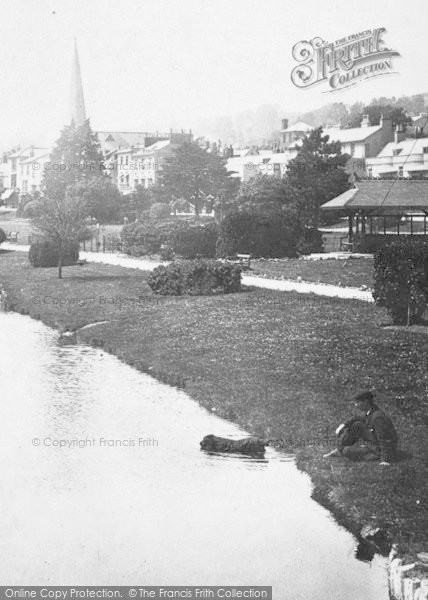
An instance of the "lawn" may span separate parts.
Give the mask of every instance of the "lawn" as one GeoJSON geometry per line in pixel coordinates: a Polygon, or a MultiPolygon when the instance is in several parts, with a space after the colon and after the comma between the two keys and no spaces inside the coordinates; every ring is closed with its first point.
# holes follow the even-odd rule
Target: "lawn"
{"type": "Polygon", "coordinates": [[[286,279],[297,280],[298,276],[304,281],[315,282],[352,287],[359,287],[364,285],[369,288],[373,288],[373,258],[355,258],[344,260],[329,259],[321,260],[307,260],[301,259],[257,259],[251,261],[251,270],[248,274],[260,275],[275,279],[286,279]]]}
{"type": "Polygon", "coordinates": [[[119,356],[124,361],[168,383],[182,387],[200,404],[263,438],[280,440],[278,445],[288,450],[296,449],[299,466],[309,473],[314,483],[314,497],[333,511],[339,521],[356,533],[365,523],[374,521],[388,529],[405,553],[426,550],[427,494],[427,453],[426,442],[428,375],[427,371],[428,337],[423,333],[387,329],[381,326],[389,320],[383,310],[367,303],[262,290],[246,290],[239,294],[205,297],[155,298],[146,284],[146,273],[112,266],[91,264],[64,269],[64,280],[57,280],[56,269],[32,269],[23,255],[3,252],[0,256],[0,282],[8,293],[10,307],[58,328],[76,328],[95,321],[109,321],[82,332],[83,339],[119,356]],[[335,427],[353,412],[346,399],[354,392],[367,387],[376,389],[380,395],[380,403],[395,421],[404,451],[400,461],[390,467],[364,463],[351,463],[343,459],[322,460],[321,455],[332,447],[335,427]]]}

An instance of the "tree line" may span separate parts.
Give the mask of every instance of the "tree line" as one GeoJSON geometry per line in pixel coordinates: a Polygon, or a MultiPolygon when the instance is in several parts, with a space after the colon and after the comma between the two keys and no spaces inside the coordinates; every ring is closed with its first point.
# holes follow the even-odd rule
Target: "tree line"
{"type": "Polygon", "coordinates": [[[36,228],[57,246],[59,253],[58,269],[61,278],[62,250],[69,244],[84,237],[89,216],[101,222],[111,222],[119,213],[124,215],[131,211],[138,218],[148,218],[153,205],[165,205],[167,213],[189,204],[193,207],[196,221],[203,209],[213,210],[218,221],[231,212],[245,212],[265,214],[286,211],[305,226],[318,227],[320,220],[320,206],[349,188],[349,176],[344,168],[350,156],[342,154],[340,143],[329,141],[320,128],[314,130],[303,141],[297,156],[289,162],[284,177],[260,175],[243,184],[226,168],[226,159],[199,146],[196,142],[186,143],[177,147],[166,160],[154,186],[147,189],[140,186],[131,194],[123,196],[102,167],[104,160],[96,134],[92,130],[88,119],[82,126],[71,125],[64,128],[52,152],[51,164],[66,166],[45,171],[43,195],[32,201],[30,215],[36,228]]]}

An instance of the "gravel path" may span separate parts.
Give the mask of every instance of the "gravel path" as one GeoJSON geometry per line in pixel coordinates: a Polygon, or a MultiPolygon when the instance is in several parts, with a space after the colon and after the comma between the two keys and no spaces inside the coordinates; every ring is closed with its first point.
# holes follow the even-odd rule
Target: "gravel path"
{"type": "MultiPolygon", "coordinates": [[[[327,284],[322,284],[307,282],[300,282],[292,280],[277,280],[243,274],[242,279],[243,285],[256,287],[280,291],[293,291],[305,294],[311,294],[330,297],[337,297],[347,299],[355,299],[368,302],[374,302],[371,292],[357,288],[343,287],[327,284]]],[[[158,261],[136,258],[131,258],[122,254],[81,252],[79,258],[92,262],[138,269],[146,271],[152,270],[163,263],[158,261]]],[[[29,246],[10,243],[3,243],[1,249],[28,252],[29,246]]]]}

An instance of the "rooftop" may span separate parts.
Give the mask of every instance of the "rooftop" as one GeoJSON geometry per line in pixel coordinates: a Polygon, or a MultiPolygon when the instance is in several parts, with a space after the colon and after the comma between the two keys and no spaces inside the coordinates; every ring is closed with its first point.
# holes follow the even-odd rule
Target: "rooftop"
{"type": "Polygon", "coordinates": [[[382,129],[382,125],[374,126],[351,128],[347,129],[335,128],[328,128],[323,131],[323,135],[328,135],[331,141],[338,141],[342,143],[346,143],[362,141],[366,139],[378,131],[382,129]]]}
{"type": "Polygon", "coordinates": [[[320,207],[324,210],[351,210],[368,209],[385,211],[385,209],[401,209],[405,210],[414,209],[428,211],[428,180],[371,180],[367,181],[359,181],[355,183],[355,187],[345,192],[320,207]]]}
{"type": "Polygon", "coordinates": [[[388,157],[397,155],[397,152],[393,152],[399,150],[400,150],[399,155],[402,156],[408,156],[412,154],[422,154],[424,148],[428,147],[428,138],[407,138],[398,143],[392,142],[388,143],[381,151],[377,156],[380,157],[388,157]]]}

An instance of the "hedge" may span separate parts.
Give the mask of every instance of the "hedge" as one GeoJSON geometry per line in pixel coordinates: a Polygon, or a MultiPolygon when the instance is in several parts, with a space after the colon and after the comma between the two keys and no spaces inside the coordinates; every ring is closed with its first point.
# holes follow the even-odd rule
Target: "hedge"
{"type": "Polygon", "coordinates": [[[373,296],[377,305],[386,307],[395,324],[401,324],[418,322],[424,313],[428,296],[428,243],[424,241],[418,241],[413,238],[394,242],[381,248],[376,252],[374,261],[375,275],[375,283],[373,296]]]}
{"type": "MultiPolygon", "coordinates": [[[[33,267],[40,268],[54,267],[58,266],[59,252],[58,245],[53,242],[48,240],[38,241],[31,244],[28,257],[30,263],[33,267]]],[[[76,242],[67,245],[63,252],[62,263],[63,266],[70,266],[76,264],[79,258],[79,244],[76,242]]]]}
{"type": "Polygon", "coordinates": [[[4,230],[0,228],[0,244],[2,244],[7,238],[7,236],[4,230]]]}
{"type": "Polygon", "coordinates": [[[230,214],[221,222],[219,238],[217,242],[217,256],[222,257],[232,256],[238,253],[250,254],[254,257],[276,258],[287,257],[296,257],[298,253],[298,245],[303,233],[303,228],[298,220],[297,214],[294,210],[290,209],[279,214],[267,215],[239,212],[230,214]]]}
{"type": "Polygon", "coordinates": [[[192,224],[185,221],[173,221],[159,222],[147,221],[149,222],[126,225],[122,230],[121,237],[124,245],[124,249],[128,254],[137,255],[165,253],[169,255],[174,253],[185,258],[192,258],[201,257],[214,258],[218,230],[218,226],[214,223],[203,225],[192,224]]]}
{"type": "Polygon", "coordinates": [[[176,261],[166,266],[161,265],[152,271],[148,277],[147,281],[153,292],[162,295],[210,295],[216,293],[226,294],[241,291],[241,270],[239,266],[225,263],[220,261],[199,259],[187,261],[176,261]]]}
{"type": "Polygon", "coordinates": [[[323,233],[316,228],[312,227],[305,227],[298,242],[297,246],[297,250],[299,254],[308,255],[312,253],[322,253],[324,249],[323,244],[323,233]]]}
{"type": "MultiPolygon", "coordinates": [[[[383,234],[377,233],[379,234],[365,234],[355,245],[354,251],[364,253],[373,253],[373,254],[382,248],[395,242],[401,242],[405,236],[401,235],[383,234]]],[[[411,238],[417,242],[422,241],[428,241],[428,236],[418,235],[411,238]]]]}

